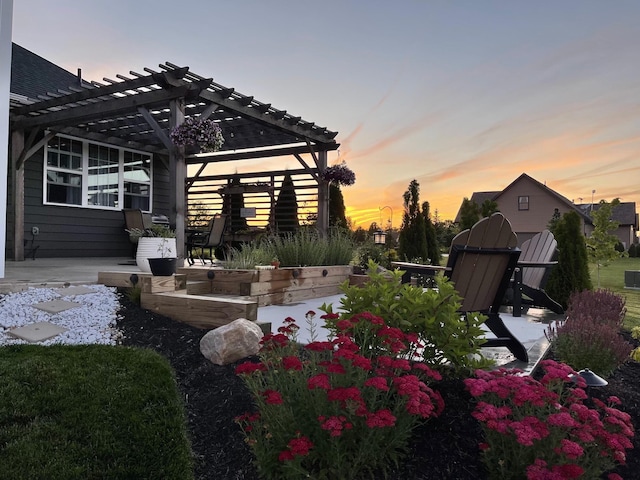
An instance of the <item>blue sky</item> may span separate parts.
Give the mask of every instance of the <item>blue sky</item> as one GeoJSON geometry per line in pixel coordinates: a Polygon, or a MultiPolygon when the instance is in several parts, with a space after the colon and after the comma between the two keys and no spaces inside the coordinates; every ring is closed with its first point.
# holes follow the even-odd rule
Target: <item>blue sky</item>
{"type": "MultiPolygon", "coordinates": [[[[524,172],[572,200],[590,202],[593,189],[597,200],[640,201],[640,1],[540,0],[533,2],[507,1],[284,1],[112,0],[108,2],[60,0],[14,0],[13,41],[73,72],[82,67],[84,78],[95,81],[168,62],[189,66],[194,72],[339,133],[340,151],[329,155],[330,164],[344,158],[357,175],[355,186],[343,188],[348,217],[366,229],[372,221],[387,223],[390,205],[395,227],[401,226],[402,196],[412,178],[420,182],[421,196],[442,219],[454,217],[463,197],[475,191],[501,190],[524,172]]],[[[297,161],[292,158],[286,166],[296,169],[297,161]]]]}

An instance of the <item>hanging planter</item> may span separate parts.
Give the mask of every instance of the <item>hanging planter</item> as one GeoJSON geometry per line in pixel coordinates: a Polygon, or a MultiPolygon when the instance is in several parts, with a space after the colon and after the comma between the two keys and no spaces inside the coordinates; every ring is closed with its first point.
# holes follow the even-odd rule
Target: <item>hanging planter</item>
{"type": "Polygon", "coordinates": [[[182,124],[174,128],[170,133],[170,138],[173,144],[177,146],[182,146],[186,148],[194,147],[201,152],[214,152],[220,150],[225,141],[221,129],[218,124],[208,119],[202,120],[190,117],[185,120],[182,124]]]}
{"type": "Polygon", "coordinates": [[[348,168],[344,161],[341,163],[327,168],[322,172],[321,176],[323,180],[329,183],[332,183],[343,186],[349,186],[355,184],[355,174],[352,170],[348,168]]]}

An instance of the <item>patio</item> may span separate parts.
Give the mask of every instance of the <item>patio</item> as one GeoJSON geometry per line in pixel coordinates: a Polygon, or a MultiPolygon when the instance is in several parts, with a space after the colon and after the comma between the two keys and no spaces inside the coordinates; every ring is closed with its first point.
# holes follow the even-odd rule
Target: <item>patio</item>
{"type": "MultiPolygon", "coordinates": [[[[137,266],[128,264],[130,259],[124,258],[59,258],[28,260],[20,262],[7,261],[5,267],[5,278],[0,279],[0,294],[23,291],[29,288],[55,288],[64,286],[94,284],[98,282],[98,272],[113,271],[139,273],[137,266]]],[[[546,350],[548,343],[544,335],[544,331],[549,323],[560,317],[547,310],[530,308],[522,317],[513,317],[510,312],[510,307],[505,307],[502,316],[506,325],[525,346],[529,352],[530,360],[528,364],[514,360],[513,356],[504,348],[486,349],[499,365],[507,365],[531,371],[546,350]]],[[[272,331],[276,331],[286,317],[295,318],[301,327],[300,340],[304,342],[309,340],[305,327],[305,316],[308,311],[316,311],[316,322],[322,313],[318,308],[324,303],[333,303],[335,308],[339,306],[340,295],[317,298],[286,305],[274,305],[257,308],[257,323],[271,323],[272,331]]]]}

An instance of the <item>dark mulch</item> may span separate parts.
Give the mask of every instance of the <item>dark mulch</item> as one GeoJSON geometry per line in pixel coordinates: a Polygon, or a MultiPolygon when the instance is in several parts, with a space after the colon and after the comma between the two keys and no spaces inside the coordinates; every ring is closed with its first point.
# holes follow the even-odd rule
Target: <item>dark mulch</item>
{"type": "MultiPolygon", "coordinates": [[[[166,357],[174,368],[179,388],[183,395],[188,417],[188,428],[195,459],[195,478],[199,480],[257,480],[258,476],[252,464],[252,453],[243,440],[243,435],[233,419],[251,409],[251,398],[243,383],[234,373],[235,365],[221,366],[213,365],[200,354],[199,342],[205,331],[143,310],[121,295],[122,306],[118,326],[124,333],[123,345],[152,348],[166,357]]],[[[412,480],[442,479],[475,480],[486,478],[479,458],[477,445],[482,439],[481,427],[471,416],[472,402],[460,381],[442,381],[434,387],[443,395],[446,407],[443,414],[417,430],[411,443],[410,452],[399,471],[393,472],[389,478],[412,480]]],[[[618,396],[623,404],[622,409],[630,413],[634,420],[634,425],[638,430],[640,415],[640,363],[629,362],[616,371],[607,387],[594,391],[593,396],[605,398],[612,394],[618,396]]],[[[616,471],[626,479],[640,478],[640,455],[635,454],[639,446],[640,433],[634,440],[635,449],[628,456],[626,466],[616,471]]]]}

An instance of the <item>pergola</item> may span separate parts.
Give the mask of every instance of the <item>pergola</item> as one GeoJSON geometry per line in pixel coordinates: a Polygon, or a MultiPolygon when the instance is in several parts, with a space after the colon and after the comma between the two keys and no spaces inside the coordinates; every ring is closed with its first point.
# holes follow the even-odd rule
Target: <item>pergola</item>
{"type": "Polygon", "coordinates": [[[77,86],[51,93],[27,104],[12,102],[10,112],[14,197],[14,256],[17,261],[24,259],[24,163],[56,134],[61,133],[152,153],[165,163],[171,173],[171,214],[175,223],[178,246],[183,244],[188,190],[211,162],[274,157],[293,155],[318,184],[318,229],[325,232],[328,225],[328,186],[317,176],[327,165],[327,152],[338,149],[335,139],[337,133],[261,102],[192,72],[187,68],[168,63],[160,64],[160,72],[145,67],[143,74],[130,71],[129,76],[117,75],[115,80],[104,78],[103,83],[79,81],[77,86]],[[168,133],[188,117],[213,120],[221,127],[225,140],[222,150],[210,156],[185,155],[184,147],[173,146],[168,133]],[[201,165],[194,177],[187,178],[187,165],[201,165]],[[310,165],[303,159],[302,154],[310,154],[315,165],[310,165]]]}

